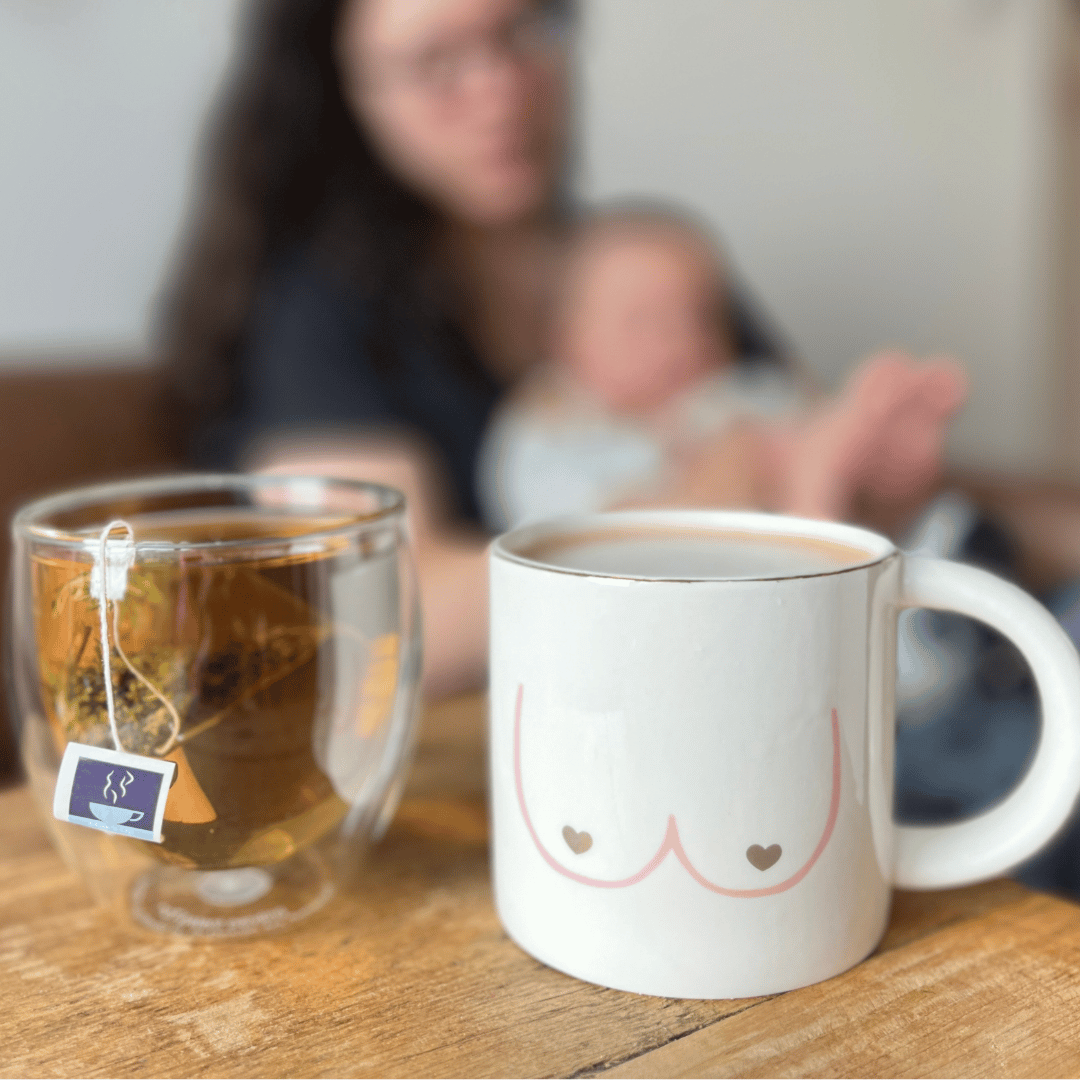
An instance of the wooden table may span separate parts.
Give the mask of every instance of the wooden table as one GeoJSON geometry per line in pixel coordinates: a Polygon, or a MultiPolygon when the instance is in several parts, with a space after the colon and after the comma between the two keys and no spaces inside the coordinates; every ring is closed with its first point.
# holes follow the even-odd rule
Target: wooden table
{"type": "Polygon", "coordinates": [[[546,968],[517,949],[503,934],[493,909],[488,879],[481,701],[462,699],[430,710],[408,795],[356,898],[341,897],[316,921],[291,936],[233,944],[130,936],[98,908],[52,850],[24,787],[0,793],[0,1073],[6,1076],[441,1076],[592,1075],[625,1076],[949,1076],[954,1075],[1075,1076],[1080,1074],[1080,908],[1006,882],[941,893],[898,893],[890,931],[879,952],[856,969],[824,984],[773,997],[709,1003],[647,998],[590,986],[546,968]]]}

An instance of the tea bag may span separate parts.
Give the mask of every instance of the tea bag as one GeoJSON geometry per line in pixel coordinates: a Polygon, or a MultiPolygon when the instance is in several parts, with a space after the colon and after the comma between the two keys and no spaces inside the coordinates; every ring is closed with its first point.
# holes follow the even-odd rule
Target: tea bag
{"type": "MultiPolygon", "coordinates": [[[[112,540],[108,554],[109,637],[116,730],[121,746],[136,753],[168,755],[171,751],[170,738],[179,718],[175,742],[181,746],[215,727],[233,709],[255,699],[310,660],[329,633],[306,602],[251,568],[187,567],[173,563],[136,565],[133,544],[128,552],[114,553],[112,540]]],[[[40,562],[35,568],[36,623],[46,701],[60,750],[69,739],[101,747],[112,746],[100,626],[100,565],[40,562]]]]}
{"type": "MultiPolygon", "coordinates": [[[[190,659],[188,675],[191,697],[179,742],[189,743],[212,730],[238,708],[250,707],[310,660],[331,632],[305,601],[255,570],[242,567],[214,568],[198,584],[207,586],[200,598],[200,631],[190,659]]],[[[269,728],[262,733],[265,740],[274,738],[269,728]]]]}
{"type": "MultiPolygon", "coordinates": [[[[337,578],[356,558],[346,544],[317,551],[302,543],[277,541],[250,551],[242,545],[202,544],[198,530],[218,533],[217,518],[211,531],[203,521],[150,519],[138,545],[125,526],[123,537],[100,536],[91,558],[58,546],[32,556],[34,619],[45,707],[58,748],[107,767],[87,805],[59,801],[68,821],[136,834],[152,821],[156,856],[174,864],[208,869],[278,861],[325,833],[349,811],[338,791],[367,785],[387,739],[402,659],[391,563],[381,565],[358,607],[345,613],[356,640],[346,649],[338,639],[337,578]],[[114,806],[108,769],[121,765],[139,779],[138,758],[167,780],[153,815],[138,804],[114,806]],[[320,728],[332,710],[333,690],[348,668],[350,694],[345,704],[346,749],[364,743],[363,754],[326,766],[320,728]],[[333,772],[348,777],[339,787],[333,772]]],[[[238,512],[237,531],[259,530],[238,512]]],[[[366,550],[359,560],[371,570],[366,550]]],[[[222,529],[237,527],[226,517],[222,529]]]]}
{"type": "Polygon", "coordinates": [[[182,746],[177,746],[163,758],[177,764],[177,773],[166,802],[164,820],[187,824],[201,824],[216,820],[217,813],[195,776],[182,746]]]}

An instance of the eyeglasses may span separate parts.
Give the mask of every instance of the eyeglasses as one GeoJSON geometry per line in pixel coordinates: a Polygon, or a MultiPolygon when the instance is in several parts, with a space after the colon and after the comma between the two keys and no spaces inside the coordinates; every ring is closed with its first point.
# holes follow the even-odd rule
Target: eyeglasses
{"type": "Polygon", "coordinates": [[[568,25],[564,16],[538,5],[493,27],[433,43],[412,55],[403,55],[387,63],[377,80],[383,87],[403,87],[434,98],[448,97],[458,90],[469,72],[486,63],[508,62],[517,65],[551,61],[564,51],[568,35],[568,25]]]}

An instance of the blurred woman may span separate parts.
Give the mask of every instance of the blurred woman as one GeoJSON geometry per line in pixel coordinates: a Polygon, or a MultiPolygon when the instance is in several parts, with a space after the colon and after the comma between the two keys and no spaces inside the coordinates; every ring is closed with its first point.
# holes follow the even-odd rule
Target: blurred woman
{"type": "MultiPolygon", "coordinates": [[[[491,411],[507,387],[543,357],[549,289],[560,254],[568,136],[569,0],[264,0],[251,8],[237,74],[226,94],[211,144],[209,181],[172,305],[168,354],[173,382],[196,430],[191,452],[199,463],[336,474],[382,481],[404,490],[410,503],[425,612],[428,690],[445,693],[481,681],[486,649],[486,566],[474,485],[477,451],[491,411]]],[[[672,501],[723,504],[744,496],[738,446],[723,447],[726,466],[691,469],[668,493],[672,501]]],[[[775,351],[742,305],[732,306],[732,332],[743,355],[775,351]]]]}

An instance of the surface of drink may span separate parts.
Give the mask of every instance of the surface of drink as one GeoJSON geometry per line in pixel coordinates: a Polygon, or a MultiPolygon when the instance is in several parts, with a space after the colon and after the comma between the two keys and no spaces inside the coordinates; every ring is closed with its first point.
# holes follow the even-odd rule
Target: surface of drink
{"type": "Polygon", "coordinates": [[[806,576],[835,572],[875,560],[871,553],[858,547],[816,537],[685,527],[644,527],[625,526],[578,533],[571,532],[539,541],[520,550],[522,556],[551,566],[585,573],[667,580],[727,579],[752,579],[806,576]]]}
{"type": "MultiPolygon", "coordinates": [[[[389,718],[397,671],[397,606],[386,587],[342,609],[343,584],[397,558],[394,549],[375,551],[334,530],[355,522],[355,515],[316,517],[248,506],[128,516],[137,547],[136,563],[128,571],[124,599],[109,608],[110,652],[118,733],[124,750],[175,761],[178,769],[166,806],[162,845],[144,844],[155,856],[180,865],[205,869],[267,864],[287,858],[335,827],[350,805],[329,761],[336,724],[356,743],[377,742],[389,718]],[[148,683],[175,708],[176,717],[148,683]]],[[[69,741],[112,748],[102,662],[99,603],[90,593],[96,530],[87,530],[86,550],[56,548],[32,558],[33,607],[43,699],[58,751],[69,741]]]]}

